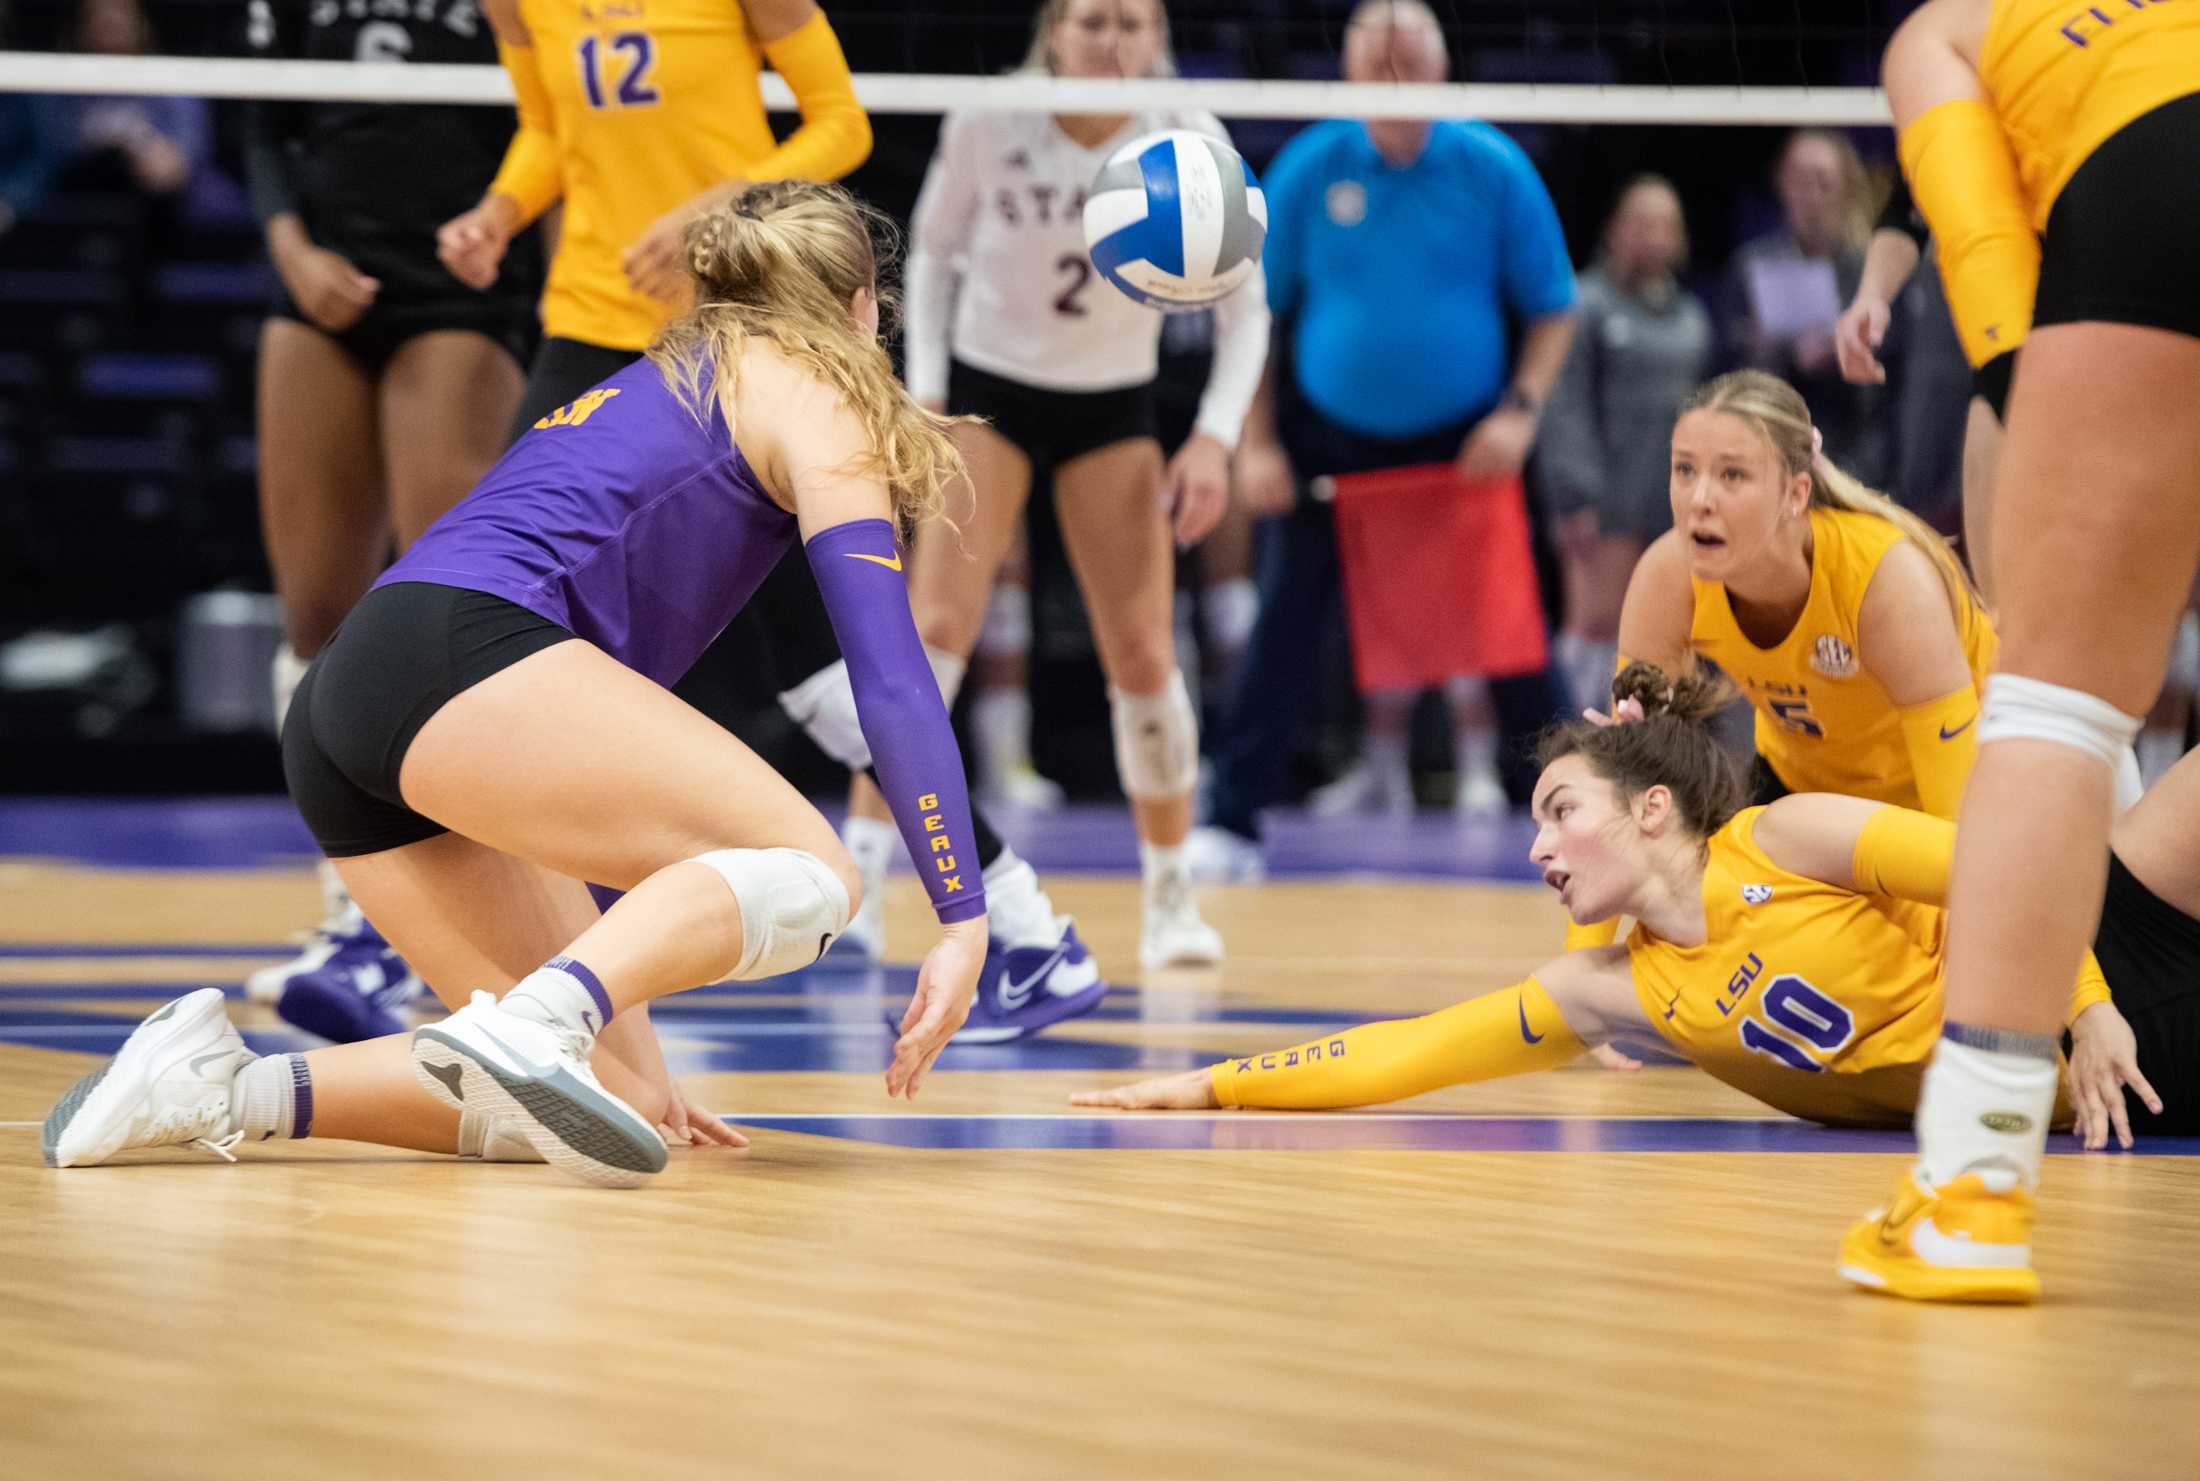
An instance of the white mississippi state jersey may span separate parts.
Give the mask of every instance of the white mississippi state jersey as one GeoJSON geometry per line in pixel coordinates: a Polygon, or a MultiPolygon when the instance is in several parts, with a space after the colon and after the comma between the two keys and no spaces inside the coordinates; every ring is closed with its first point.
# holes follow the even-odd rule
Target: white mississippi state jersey
{"type": "MultiPolygon", "coordinates": [[[[948,114],[913,215],[905,286],[906,372],[909,389],[920,400],[945,400],[949,358],[1028,386],[1067,392],[1106,391],[1144,384],[1156,378],[1162,313],[1136,303],[1099,277],[1089,255],[1081,222],[1087,189],[1109,156],[1132,139],[1164,129],[1187,128],[1228,140],[1219,120],[1204,112],[1170,111],[1134,115],[1111,137],[1089,150],[1068,136],[1049,114],[982,112],[948,114]]],[[[1233,446],[1266,357],[1268,320],[1264,281],[1257,272],[1241,289],[1216,305],[1216,364],[1201,409],[1199,426],[1233,446]]]]}

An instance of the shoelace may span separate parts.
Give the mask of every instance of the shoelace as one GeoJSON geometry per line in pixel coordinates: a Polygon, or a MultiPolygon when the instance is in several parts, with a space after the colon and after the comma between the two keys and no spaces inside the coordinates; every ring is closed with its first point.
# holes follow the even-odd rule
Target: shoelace
{"type": "MultiPolygon", "coordinates": [[[[553,1024],[539,1024],[536,1019],[521,1020],[544,1028],[553,1035],[562,1052],[567,1058],[577,1061],[582,1070],[586,1070],[593,1045],[591,1036],[582,1031],[569,1029],[553,1024]]],[[[470,995],[468,1007],[494,1009],[498,1008],[498,1000],[487,991],[477,990],[470,995]]]]}
{"type": "Polygon", "coordinates": [[[207,1151],[231,1163],[238,1161],[230,1150],[244,1137],[241,1129],[219,1137],[210,1134],[229,1117],[227,1099],[206,1101],[194,1106],[173,1106],[158,1115],[148,1130],[146,1145],[155,1146],[181,1143],[207,1151]]]}

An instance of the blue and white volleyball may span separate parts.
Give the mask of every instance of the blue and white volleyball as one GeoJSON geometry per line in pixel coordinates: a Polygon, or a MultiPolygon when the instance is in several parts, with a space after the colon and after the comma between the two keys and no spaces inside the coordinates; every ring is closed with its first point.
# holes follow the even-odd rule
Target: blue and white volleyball
{"type": "Polygon", "coordinates": [[[1235,290],[1255,271],[1268,227],[1265,198],[1251,170],[1230,145],[1199,131],[1176,129],[1143,136],[1118,148],[1096,176],[1083,208],[1083,224],[1092,262],[1104,277],[1136,302],[1166,311],[1191,311],[1210,305],[1235,290]]]}

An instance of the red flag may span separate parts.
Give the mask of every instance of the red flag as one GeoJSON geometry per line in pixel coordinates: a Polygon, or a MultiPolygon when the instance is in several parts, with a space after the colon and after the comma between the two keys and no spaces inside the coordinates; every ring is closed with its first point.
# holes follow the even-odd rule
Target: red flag
{"type": "Polygon", "coordinates": [[[1534,565],[1523,487],[1518,477],[1464,481],[1448,463],[1338,476],[1332,480],[1339,547],[1357,678],[1363,692],[1421,689],[1460,675],[1500,677],[1539,671],[1547,662],[1545,624],[1534,565]]]}

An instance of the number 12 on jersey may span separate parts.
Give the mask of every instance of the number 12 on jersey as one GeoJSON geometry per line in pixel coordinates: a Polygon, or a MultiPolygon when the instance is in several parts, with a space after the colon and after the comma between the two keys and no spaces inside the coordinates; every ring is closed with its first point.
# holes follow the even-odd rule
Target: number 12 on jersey
{"type": "Polygon", "coordinates": [[[579,65],[585,95],[591,109],[648,106],[660,102],[661,95],[648,79],[655,61],[653,36],[643,31],[627,31],[612,35],[607,42],[596,36],[586,36],[578,44],[579,65]],[[607,98],[604,62],[613,60],[606,53],[622,54],[623,69],[613,92],[607,98]]]}

